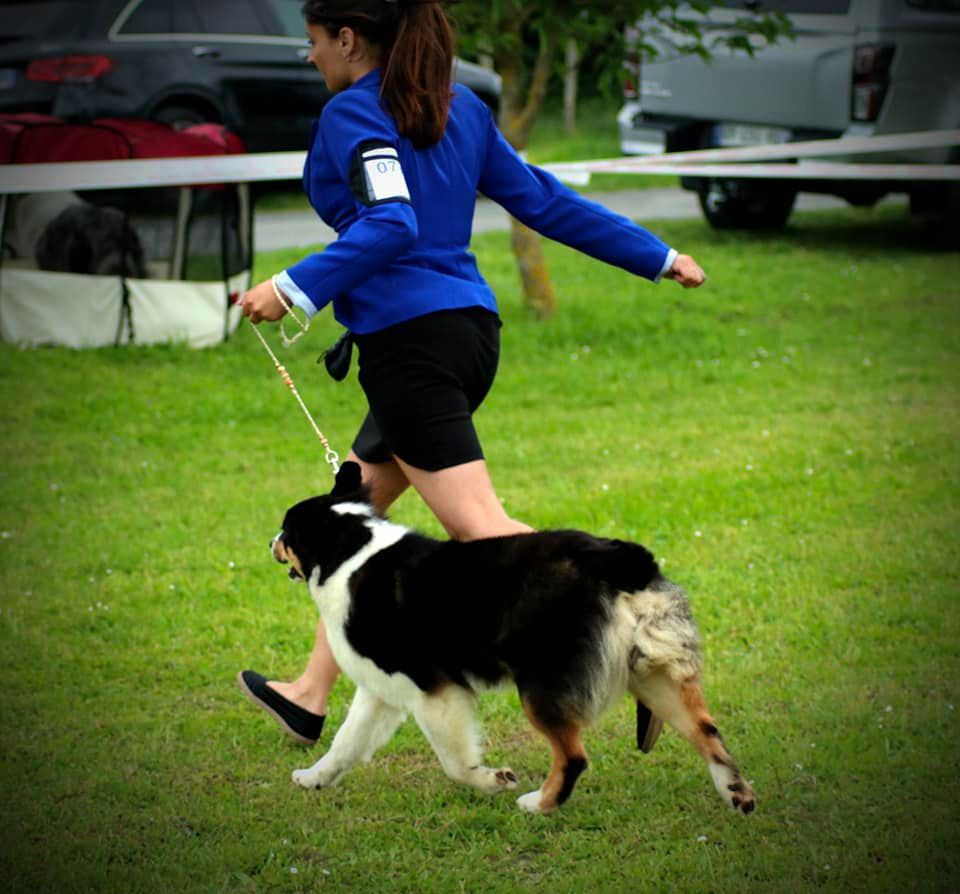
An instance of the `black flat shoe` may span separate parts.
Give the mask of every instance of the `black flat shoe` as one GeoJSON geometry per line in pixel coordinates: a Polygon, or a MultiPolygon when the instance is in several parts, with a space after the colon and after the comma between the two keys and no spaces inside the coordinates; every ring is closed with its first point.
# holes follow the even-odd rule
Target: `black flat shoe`
{"type": "Polygon", "coordinates": [[[237,680],[241,690],[253,703],[262,708],[275,718],[287,734],[303,744],[314,745],[320,737],[326,716],[315,714],[304,709],[285,698],[267,685],[266,678],[251,670],[245,670],[238,674],[237,680]]]}
{"type": "Polygon", "coordinates": [[[660,735],[663,727],[663,721],[651,712],[647,706],[638,700],[636,704],[637,722],[637,745],[642,752],[647,753],[651,751],[660,735]]]}

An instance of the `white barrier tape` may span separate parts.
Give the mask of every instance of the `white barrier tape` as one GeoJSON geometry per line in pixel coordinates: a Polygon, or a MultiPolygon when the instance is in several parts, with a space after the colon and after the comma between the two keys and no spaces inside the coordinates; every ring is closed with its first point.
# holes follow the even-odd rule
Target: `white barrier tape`
{"type": "Polygon", "coordinates": [[[933,181],[960,181],[960,165],[939,165],[857,164],[818,162],[791,164],[774,163],[768,164],[680,164],[676,165],[658,164],[649,168],[629,164],[595,167],[587,161],[573,171],[568,168],[553,169],[548,165],[544,166],[562,181],[583,185],[583,174],[612,173],[728,178],[761,178],[798,180],[827,179],[844,180],[933,181]]]}
{"type": "MultiPolygon", "coordinates": [[[[928,132],[727,149],[713,149],[640,158],[619,158],[542,165],[558,177],[582,184],[592,173],[648,173],[697,176],[773,177],[785,179],[928,180],[960,180],[960,165],[890,165],[832,162],[820,163],[733,165],[699,163],[710,161],[735,161],[839,155],[845,152],[869,153],[960,145],[960,129],[928,132]]],[[[42,164],[0,165],[0,195],[72,190],[85,190],[293,180],[300,180],[306,152],[286,152],[243,155],[156,159],[140,159],[42,164]]]]}
{"type": "Polygon", "coordinates": [[[68,190],[85,190],[295,180],[301,180],[306,152],[284,152],[225,156],[198,156],[186,158],[140,159],[32,164],[0,165],[0,194],[14,194],[68,190]]]}
{"type": "Polygon", "coordinates": [[[583,164],[588,164],[592,173],[603,173],[607,166],[621,166],[625,163],[635,168],[645,169],[665,164],[680,164],[710,162],[768,161],[778,159],[810,158],[828,156],[867,154],[960,146],[960,129],[941,130],[873,136],[846,137],[837,139],[770,144],[756,146],[719,148],[638,157],[602,159],[585,162],[558,163],[552,166],[555,174],[559,169],[582,170],[583,164]]]}

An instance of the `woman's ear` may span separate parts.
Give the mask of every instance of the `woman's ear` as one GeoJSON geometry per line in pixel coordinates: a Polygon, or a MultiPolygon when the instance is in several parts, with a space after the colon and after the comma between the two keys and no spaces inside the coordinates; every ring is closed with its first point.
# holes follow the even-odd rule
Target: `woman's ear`
{"type": "Polygon", "coordinates": [[[357,34],[352,28],[345,26],[340,28],[338,35],[338,45],[341,56],[345,60],[349,60],[353,55],[357,47],[357,34]]]}

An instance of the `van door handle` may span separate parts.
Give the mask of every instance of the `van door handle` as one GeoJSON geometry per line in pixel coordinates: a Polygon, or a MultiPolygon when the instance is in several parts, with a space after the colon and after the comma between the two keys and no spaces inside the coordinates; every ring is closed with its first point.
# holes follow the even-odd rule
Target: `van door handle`
{"type": "Polygon", "coordinates": [[[219,58],[220,54],[219,50],[206,46],[196,46],[192,48],[193,55],[197,58],[210,58],[215,59],[219,58]]]}

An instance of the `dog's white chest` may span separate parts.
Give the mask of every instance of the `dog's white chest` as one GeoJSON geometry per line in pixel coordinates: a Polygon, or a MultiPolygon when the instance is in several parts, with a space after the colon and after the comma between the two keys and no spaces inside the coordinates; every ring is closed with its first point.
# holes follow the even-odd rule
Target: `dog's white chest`
{"type": "Polygon", "coordinates": [[[372,519],[368,524],[373,536],[366,545],[337,569],[322,585],[318,584],[319,572],[315,572],[309,583],[310,592],[323,618],[329,645],[342,671],[359,686],[366,688],[388,703],[411,710],[422,693],[409,677],[400,673],[387,674],[370,659],[356,652],[347,639],[345,632],[345,625],[350,612],[350,577],[376,554],[395,544],[409,532],[404,528],[380,519],[372,519]]]}

